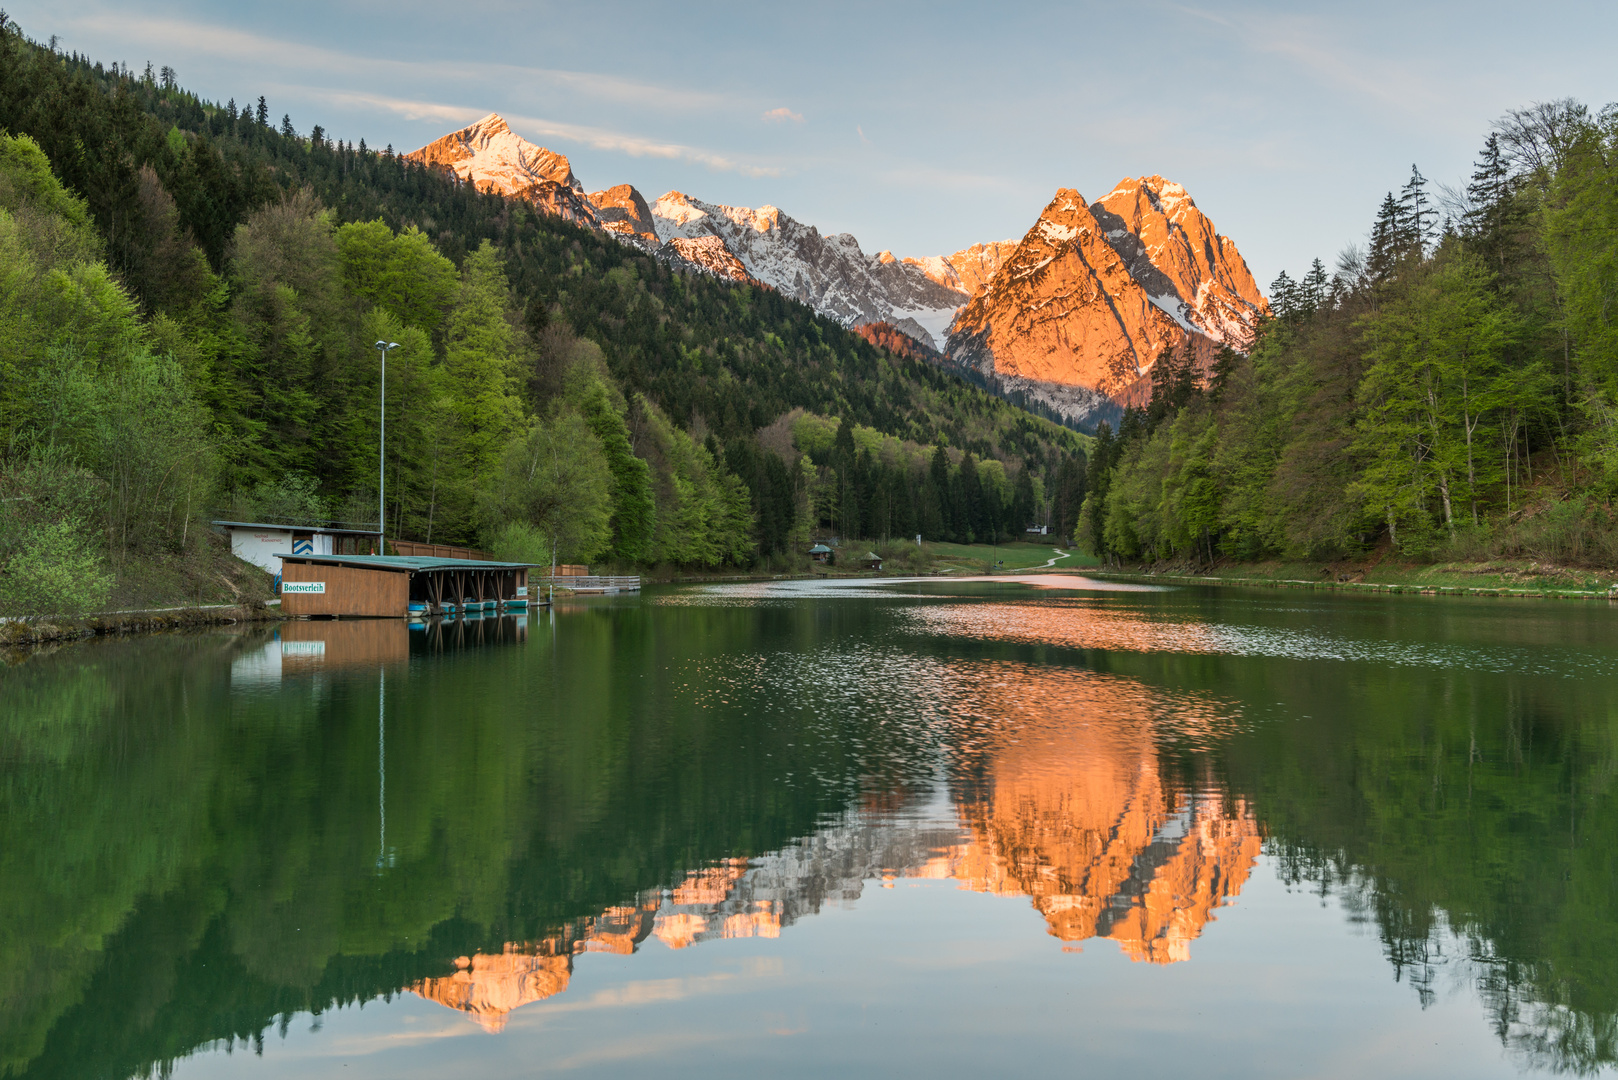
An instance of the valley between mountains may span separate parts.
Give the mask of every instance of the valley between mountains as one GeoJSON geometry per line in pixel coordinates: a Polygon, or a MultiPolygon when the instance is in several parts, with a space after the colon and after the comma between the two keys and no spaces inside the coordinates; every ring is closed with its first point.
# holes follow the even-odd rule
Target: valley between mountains
{"type": "Polygon", "coordinates": [[[496,113],[404,156],[483,190],[527,201],[547,214],[605,233],[661,259],[723,278],[766,286],[852,328],[887,323],[916,342],[921,352],[1003,395],[1042,405],[1052,415],[1087,426],[1149,396],[1151,370],[1165,354],[1182,354],[1205,372],[1222,348],[1246,352],[1268,304],[1234,241],[1220,234],[1183,186],[1157,175],[1126,179],[1093,204],[1073,189],[1058,190],[1021,239],[978,243],[948,255],[899,258],[887,250],[868,255],[851,234],[826,235],[771,205],[752,208],[711,203],[675,190],[651,201],[629,183],[588,192],[566,157],[523,139],[496,113]]]}

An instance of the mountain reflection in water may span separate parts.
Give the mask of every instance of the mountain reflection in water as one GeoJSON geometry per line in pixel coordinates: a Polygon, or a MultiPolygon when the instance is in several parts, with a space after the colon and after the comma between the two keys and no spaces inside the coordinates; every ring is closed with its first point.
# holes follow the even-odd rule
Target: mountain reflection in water
{"type": "Polygon", "coordinates": [[[1334,900],[1425,1005],[1446,982],[1465,988],[1516,1065],[1591,1073],[1618,1057],[1618,852],[1618,700],[1611,677],[1618,637],[1607,609],[1386,599],[1366,603],[1192,592],[1105,592],[966,582],[821,592],[803,584],[669,592],[513,617],[411,626],[393,621],[286,623],[272,630],[106,641],[34,656],[0,671],[0,1076],[141,1076],[217,1045],[260,1045],[291,1019],[410,992],[500,1032],[522,1006],[567,994],[579,956],[789,937],[801,919],[912,879],[1020,901],[1042,919],[1054,955],[1098,940],[1167,974],[1208,965],[1221,911],[1262,875],[1334,900]]]}

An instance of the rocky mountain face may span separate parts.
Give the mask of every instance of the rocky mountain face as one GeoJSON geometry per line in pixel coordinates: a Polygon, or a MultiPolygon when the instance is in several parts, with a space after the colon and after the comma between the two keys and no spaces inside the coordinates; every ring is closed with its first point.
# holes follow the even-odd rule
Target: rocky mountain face
{"type": "Polygon", "coordinates": [[[912,261],[900,261],[887,252],[868,257],[851,235],[824,236],[770,206],[755,209],[706,203],[679,192],[668,192],[652,207],[632,185],[625,184],[586,194],[565,157],[522,139],[494,113],[405,156],[449,173],[481,189],[527,200],[544,211],[585,226],[600,229],[673,262],[720,277],[772,287],[850,325],[887,320],[931,348],[942,347],[950,321],[969,295],[961,277],[944,260],[937,280],[912,261]]]}
{"type": "Polygon", "coordinates": [[[601,227],[605,230],[634,238],[653,245],[659,243],[650,208],[639,192],[630,184],[622,184],[605,190],[591,193],[586,198],[596,211],[601,227]]]}
{"type": "Polygon", "coordinates": [[[742,282],[757,283],[746,267],[729,249],[721,238],[709,235],[692,238],[676,236],[667,241],[667,248],[694,265],[701,267],[718,276],[742,282]]]}
{"type": "Polygon", "coordinates": [[[502,117],[492,113],[473,124],[410,153],[404,158],[446,171],[482,190],[524,199],[544,211],[577,223],[598,228],[603,226],[593,204],[587,198],[566,157],[530,143],[511,131],[502,117]]]}
{"type": "Polygon", "coordinates": [[[1125,404],[1140,404],[1149,394],[1151,368],[1165,352],[1186,349],[1205,366],[1223,345],[1245,350],[1267,303],[1233,242],[1219,234],[1181,185],[1151,176],[1125,180],[1101,200],[1089,206],[1077,191],[1062,188],[1008,258],[962,310],[951,328],[947,349],[950,359],[1003,393],[1025,395],[1074,420],[1083,420],[1125,404]]]}
{"type": "Polygon", "coordinates": [[[990,280],[999,268],[1018,246],[1015,241],[999,241],[975,244],[952,255],[920,258],[907,258],[903,261],[916,266],[933,281],[970,296],[990,280]]]}
{"type": "Polygon", "coordinates": [[[1166,351],[1187,350],[1205,366],[1223,345],[1245,350],[1267,303],[1232,240],[1219,234],[1182,186],[1156,175],[1127,179],[1093,205],[1072,189],[1060,190],[1022,240],[976,244],[948,256],[900,259],[887,250],[868,256],[851,234],[825,235],[768,204],[757,209],[709,203],[673,190],[651,204],[629,183],[586,194],[565,157],[521,139],[499,115],[491,114],[406,156],[488,190],[528,200],[544,211],[599,230],[688,269],[776,289],[849,326],[883,323],[946,355],[948,363],[1006,396],[1039,404],[1071,421],[1093,420],[1148,397],[1151,368],[1166,351]]]}
{"type": "Polygon", "coordinates": [[[934,280],[917,263],[896,259],[889,251],[868,257],[851,234],[823,235],[815,227],[802,224],[773,206],[750,208],[707,203],[675,190],[662,196],[651,208],[662,239],[715,237],[740,261],[752,278],[849,325],[887,321],[929,345],[942,345],[953,316],[968,296],[963,290],[934,280]]]}

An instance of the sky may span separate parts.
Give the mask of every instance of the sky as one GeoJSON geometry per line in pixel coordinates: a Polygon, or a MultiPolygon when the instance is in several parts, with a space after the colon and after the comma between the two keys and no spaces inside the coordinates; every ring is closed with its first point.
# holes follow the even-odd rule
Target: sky
{"type": "Polygon", "coordinates": [[[214,101],[267,99],[273,118],[288,114],[301,134],[320,123],[332,137],[409,151],[493,111],[523,136],[566,155],[588,191],[631,182],[650,200],[674,188],[708,202],[775,207],[825,233],[851,232],[868,254],[944,255],[976,242],[1020,238],[1062,186],[1096,201],[1124,177],[1157,174],[1183,184],[1221,232],[1235,240],[1261,285],[1363,240],[1383,194],[1404,184],[1414,163],[1435,184],[1463,184],[1492,123],[1510,109],[1570,96],[1596,107],[1618,100],[1618,4],[1473,0],[1336,3],[687,3],[472,0],[287,0],[271,5],[205,0],[7,0],[8,11],[30,37],[107,62],[174,67],[182,85],[214,101]]]}

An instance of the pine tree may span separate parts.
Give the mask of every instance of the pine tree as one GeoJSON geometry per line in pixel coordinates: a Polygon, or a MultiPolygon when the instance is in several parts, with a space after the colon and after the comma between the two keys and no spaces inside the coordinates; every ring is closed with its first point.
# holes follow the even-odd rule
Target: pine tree
{"type": "Polygon", "coordinates": [[[1403,253],[1404,247],[1402,240],[1404,229],[1400,204],[1389,191],[1379,209],[1377,217],[1372,229],[1367,269],[1372,282],[1380,282],[1389,278],[1403,253]]]}
{"type": "MultiPolygon", "coordinates": [[[[1098,425],[1086,478],[1088,488],[1083,508],[1083,519],[1088,525],[1086,540],[1092,553],[1102,557],[1108,553],[1104,534],[1106,515],[1106,502],[1112,473],[1119,447],[1109,423],[1104,421],[1098,425]]],[[[1073,536],[1071,540],[1078,541],[1081,537],[1073,536]]]]}
{"type": "Polygon", "coordinates": [[[1420,173],[1418,168],[1413,164],[1411,178],[1401,191],[1399,243],[1401,254],[1411,249],[1424,250],[1436,235],[1437,213],[1432,209],[1426,191],[1427,180],[1420,173]]]}
{"type": "Polygon", "coordinates": [[[850,537],[860,532],[861,510],[856,469],[857,450],[853,437],[853,422],[845,417],[840,423],[834,439],[831,464],[837,475],[837,520],[844,535],[850,537]]]}
{"type": "Polygon", "coordinates": [[[957,473],[961,524],[968,535],[961,538],[964,542],[989,542],[991,532],[985,500],[976,460],[969,451],[964,456],[957,473]]]}
{"type": "Polygon", "coordinates": [[[262,127],[267,127],[269,122],[269,113],[265,96],[258,97],[256,113],[256,123],[262,127]]]}
{"type": "Polygon", "coordinates": [[[1304,318],[1309,318],[1325,304],[1330,278],[1322,261],[1316,257],[1302,281],[1297,294],[1300,313],[1304,318]]]}
{"type": "Polygon", "coordinates": [[[1496,133],[1490,133],[1474,169],[1467,189],[1468,209],[1462,223],[1465,236],[1479,246],[1485,257],[1496,271],[1501,271],[1500,258],[1504,253],[1504,233],[1512,192],[1510,170],[1496,133]]]}
{"type": "Polygon", "coordinates": [[[296,138],[296,133],[291,122],[289,114],[284,114],[281,123],[280,132],[283,137],[288,138],[296,138]]]}
{"type": "Polygon", "coordinates": [[[1284,269],[1271,284],[1269,291],[1270,310],[1273,317],[1284,320],[1289,318],[1294,314],[1296,302],[1294,282],[1284,269]]]}
{"type": "Polygon", "coordinates": [[[933,540],[953,540],[953,501],[951,497],[950,468],[948,456],[943,445],[938,444],[930,460],[927,484],[928,507],[923,531],[933,540]]]}

